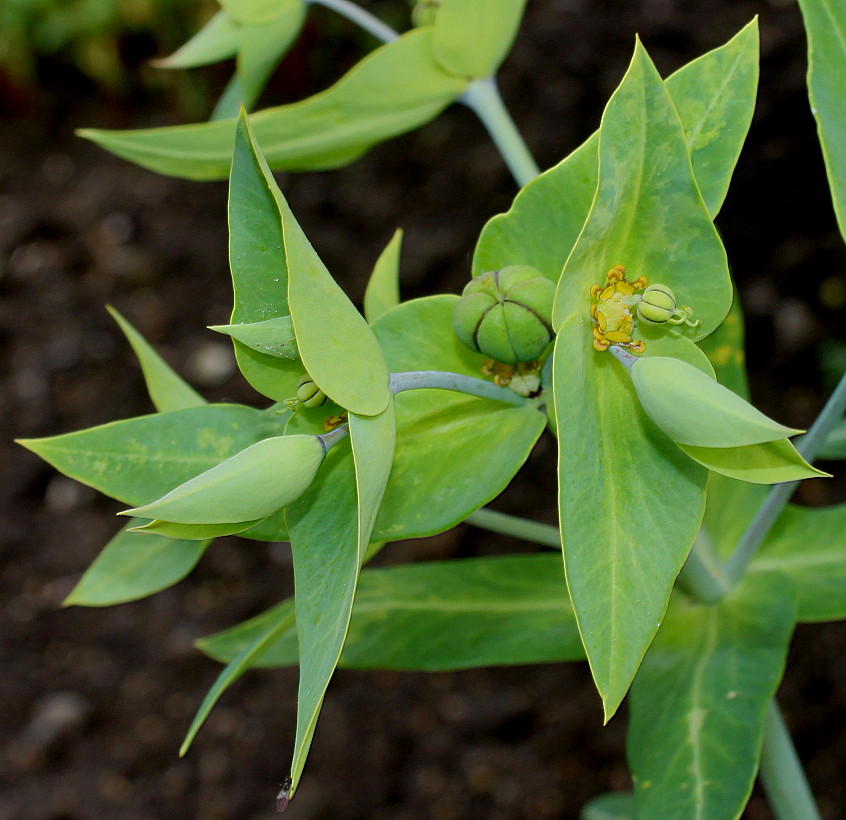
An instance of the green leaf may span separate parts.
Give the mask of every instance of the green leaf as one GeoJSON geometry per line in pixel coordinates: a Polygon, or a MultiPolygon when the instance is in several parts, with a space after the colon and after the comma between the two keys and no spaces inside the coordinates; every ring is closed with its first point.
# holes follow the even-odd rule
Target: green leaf
{"type": "Polygon", "coordinates": [[[295,790],[301,774],[327,686],[336,666],[347,632],[362,554],[359,537],[356,478],[351,449],[343,443],[330,449],[318,479],[304,495],[287,509],[286,515],[292,546],[296,595],[296,618],[299,625],[300,661],[300,678],[297,711],[297,727],[291,774],[295,790]]]}
{"type": "Polygon", "coordinates": [[[808,81],[811,109],[817,122],[819,136],[838,223],[842,235],[846,238],[846,100],[843,87],[843,78],[846,73],[846,8],[835,0],[799,0],[808,39],[809,64],[808,81]]]}
{"type": "Polygon", "coordinates": [[[282,10],[287,11],[291,8],[303,4],[298,0],[220,0],[220,4],[226,12],[239,22],[246,24],[258,24],[271,22],[280,14],[282,10]]]}
{"type": "Polygon", "coordinates": [[[560,276],[553,311],[553,325],[557,330],[570,315],[587,315],[591,285],[605,283],[605,273],[614,265],[624,265],[632,278],[645,274],[651,282],[664,284],[673,289],[680,303],[690,304],[701,326],[669,331],[663,326],[638,325],[638,335],[646,339],[671,338],[698,340],[707,336],[721,323],[731,306],[732,292],[725,252],[693,177],[682,126],[668,93],[648,55],[638,41],[628,72],[606,107],[600,130],[599,183],[589,216],[560,276]]]}
{"type": "MultiPolygon", "coordinates": [[[[719,211],[754,111],[758,69],[758,38],[757,21],[752,21],[728,43],[691,62],[667,79],[666,85],[681,119],[696,179],[712,217],[719,211]]],[[[510,210],[491,219],[482,231],[473,258],[473,275],[517,263],[532,265],[556,282],[587,218],[597,186],[598,134],[594,135],[560,163],[527,185],[517,196],[510,210]]],[[[610,264],[595,274],[602,277],[610,264]]]]}
{"type": "Polygon", "coordinates": [[[281,58],[288,50],[293,41],[297,38],[305,21],[307,6],[299,0],[288,0],[283,3],[275,2],[276,14],[272,19],[244,25],[241,30],[236,66],[236,76],[240,89],[244,106],[248,109],[253,107],[281,58]]]}
{"type": "Polygon", "coordinates": [[[453,76],[477,79],[488,77],[494,74],[509,52],[519,28],[526,0],[455,0],[440,0],[434,27],[433,48],[434,58],[443,69],[453,76]]]}
{"type": "Polygon", "coordinates": [[[818,455],[820,459],[842,460],[846,459],[846,419],[834,427],[829,434],[818,455]]]}
{"type": "MultiPolygon", "coordinates": [[[[229,191],[228,215],[229,223],[229,255],[234,291],[234,305],[231,324],[252,324],[274,320],[289,319],[287,288],[288,278],[281,219],[277,202],[278,187],[262,157],[256,152],[247,127],[243,121],[239,121],[236,132],[229,191]]],[[[303,372],[301,363],[278,358],[255,350],[236,339],[234,345],[239,368],[247,380],[257,391],[276,401],[283,401],[295,394],[297,381],[303,372]]]]}
{"type": "Polygon", "coordinates": [[[273,429],[279,425],[261,412],[241,405],[204,405],[204,406],[134,418],[59,436],[18,441],[64,474],[128,504],[141,505],[160,497],[172,489],[273,433],[273,429]]]}
{"type": "Polygon", "coordinates": [[[741,398],[698,369],[678,359],[652,356],[636,360],[630,369],[632,380],[643,408],[653,421],[666,435],[679,444],[708,448],[732,448],[780,440],[805,431],[786,427],[772,420],[741,398]]]}
{"type": "Polygon", "coordinates": [[[753,573],[779,572],[789,577],[794,583],[797,595],[797,620],[804,622],[839,620],[846,618],[846,505],[815,509],[787,505],[751,563],[749,571],[753,573]]]}
{"type": "Polygon", "coordinates": [[[289,629],[294,617],[292,612],[280,612],[273,622],[268,624],[266,630],[259,635],[234,658],[220,674],[202,702],[188,731],[179,752],[180,758],[186,754],[198,732],[216,703],[227,688],[237,681],[250,667],[254,658],[261,653],[268,644],[272,643],[277,636],[289,629]]]}
{"type": "Polygon", "coordinates": [[[298,357],[293,326],[290,316],[281,316],[258,322],[212,326],[209,329],[229,336],[245,345],[249,348],[263,354],[277,358],[292,360],[298,357]]]}
{"type": "Polygon", "coordinates": [[[738,447],[718,448],[701,447],[679,444],[679,448],[691,458],[711,470],[732,479],[758,484],[772,484],[816,477],[825,477],[829,475],[809,465],[787,438],[758,444],[738,447]]]}
{"type": "Polygon", "coordinates": [[[113,537],[86,571],[64,602],[64,607],[73,605],[95,607],[110,606],[143,598],[176,584],[190,573],[196,565],[211,541],[176,540],[129,530],[132,522],[113,537]]]}
{"type": "Polygon", "coordinates": [[[780,681],[793,628],[793,599],[790,581],[779,575],[751,576],[730,596],[713,605],[700,605],[679,597],[672,602],[654,642],[644,660],[631,691],[628,755],[635,785],[636,816],[666,820],[737,820],[751,792],[758,764],[766,708],[780,681]]]}
{"type": "Polygon", "coordinates": [[[317,436],[289,435],[263,439],[177,487],[162,497],[146,505],[119,513],[124,516],[137,514],[176,523],[199,525],[257,521],[286,506],[300,497],[311,484],[325,456],[326,450],[322,440],[317,436]]]}
{"type": "MultiPolygon", "coordinates": [[[[559,440],[559,508],[568,585],[596,685],[601,695],[607,720],[617,709],[660,622],[676,576],[687,555],[703,516],[706,471],[682,454],[645,414],[629,377],[611,355],[594,350],[588,293],[597,272],[621,263],[670,284],[684,302],[690,301],[706,328],[716,327],[730,306],[731,292],[724,252],[693,180],[681,125],[660,78],[639,42],[629,71],[606,108],[601,127],[599,186],[591,213],[560,279],[553,318],[559,328],[553,363],[554,409],[559,440]],[[676,270],[689,272],[692,258],[697,275],[708,270],[707,280],[680,286],[670,281],[676,270]]],[[[671,332],[648,341],[646,355],[675,356],[708,370],[705,356],[686,337],[671,332]]]]}
{"type": "Polygon", "coordinates": [[[156,352],[136,329],[114,308],[107,306],[108,311],[118,324],[130,343],[139,360],[149,394],[156,408],[162,412],[200,406],[206,403],[204,398],[191,388],[156,352]]]}
{"type": "Polygon", "coordinates": [[[235,57],[239,48],[240,26],[236,20],[224,10],[217,13],[189,40],[169,57],[153,61],[156,67],[168,69],[188,69],[207,65],[235,57]]]}
{"type": "Polygon", "coordinates": [[[202,540],[240,533],[256,524],[259,520],[242,522],[214,524],[186,524],[170,522],[156,519],[142,526],[133,526],[131,532],[143,532],[180,539],[193,540],[202,540]]]}
{"type": "MultiPolygon", "coordinates": [[[[415,390],[401,393],[396,397],[398,448],[374,534],[377,539],[393,540],[435,534],[456,525],[468,515],[497,496],[517,473],[544,429],[546,417],[533,406],[511,407],[492,401],[439,390],[415,390]]],[[[480,377],[484,357],[465,348],[452,331],[452,315],[458,296],[440,295],[406,302],[382,315],[372,326],[391,371],[438,370],[480,377]]]]}
{"type": "Polygon", "coordinates": [[[580,816],[580,820],[636,820],[634,798],[631,793],[608,793],[592,800],[584,806],[580,816]]]}
{"type": "MultiPolygon", "coordinates": [[[[406,670],[450,670],[485,666],[582,660],[584,655],[564,584],[560,557],[552,553],[422,563],[385,569],[367,569],[361,572],[347,640],[338,665],[346,668],[384,668],[406,670]]],[[[283,614],[294,609],[290,599],[237,626],[200,640],[196,646],[210,656],[226,664],[283,614]]],[[[297,664],[298,651],[295,625],[292,621],[287,631],[280,633],[251,663],[265,668],[297,664]]]]}
{"type": "MultiPolygon", "coordinates": [[[[347,165],[375,144],[425,124],[464,92],[468,81],[451,76],[438,67],[432,57],[432,28],[417,29],[371,53],[328,90],[298,103],[267,109],[252,116],[250,120],[268,163],[275,170],[322,170],[347,165]]],[[[159,173],[191,179],[222,179],[229,173],[234,123],[226,119],[217,122],[123,132],[86,129],[77,132],[109,151],[159,173]]]]}
{"type": "Polygon", "coordinates": [[[371,324],[383,314],[400,303],[399,282],[399,268],[400,256],[403,233],[401,229],[397,229],[392,238],[377,260],[367,286],[364,298],[364,314],[367,320],[371,324]]]}
{"type": "Polygon", "coordinates": [[[718,382],[744,399],[749,400],[749,391],[745,365],[744,334],[744,323],[739,299],[735,293],[730,311],[720,326],[705,339],[699,342],[699,346],[709,359],[718,382]]]}

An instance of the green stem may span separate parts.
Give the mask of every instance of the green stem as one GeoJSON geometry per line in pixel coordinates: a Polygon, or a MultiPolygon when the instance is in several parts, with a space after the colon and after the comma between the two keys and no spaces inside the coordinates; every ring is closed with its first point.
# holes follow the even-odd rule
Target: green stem
{"type": "Polygon", "coordinates": [[[488,509],[482,508],[469,515],[464,522],[486,530],[519,538],[556,549],[561,549],[559,528],[537,522],[488,509]]]}
{"type": "Polygon", "coordinates": [[[776,701],[772,699],[769,703],[764,726],[760,768],[760,777],[769,802],[777,820],[820,820],[820,816],[804,772],[776,701]]]}
{"type": "Polygon", "coordinates": [[[390,389],[395,394],[403,391],[415,389],[444,389],[493,400],[516,406],[522,406],[528,401],[506,387],[502,387],[473,377],[442,371],[411,371],[391,374],[390,383],[390,389]]]}
{"type": "Polygon", "coordinates": [[[540,174],[540,170],[503,102],[494,77],[475,80],[467,89],[459,101],[474,111],[484,125],[507,165],[518,186],[522,188],[540,174]]]}
{"type": "MultiPolygon", "coordinates": [[[[798,485],[798,480],[773,486],[757,513],[738,543],[733,553],[725,563],[724,572],[731,583],[735,583],[742,577],[754,555],[778,517],[782,509],[798,485]]],[[[798,441],[797,448],[801,455],[810,462],[815,458],[833,428],[846,412],[846,373],[844,375],[809,431],[798,441]]]]}
{"type": "Polygon", "coordinates": [[[309,4],[322,6],[330,9],[351,21],[383,42],[390,42],[399,38],[400,34],[366,10],[349,0],[305,0],[309,4]]]}
{"type": "Polygon", "coordinates": [[[698,600],[704,603],[711,603],[720,599],[729,591],[730,586],[722,574],[709,537],[705,530],[701,528],[696,537],[687,559],[679,575],[679,583],[686,591],[698,600]]]}

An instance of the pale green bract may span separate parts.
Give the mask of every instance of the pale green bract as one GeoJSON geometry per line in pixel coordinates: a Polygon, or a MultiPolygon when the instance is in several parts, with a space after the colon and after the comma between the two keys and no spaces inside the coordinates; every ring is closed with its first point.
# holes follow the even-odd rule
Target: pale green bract
{"type": "Polygon", "coordinates": [[[292,322],[290,316],[281,316],[259,322],[238,324],[210,326],[210,329],[235,339],[255,351],[277,358],[291,360],[298,358],[295,335],[292,322]]]}

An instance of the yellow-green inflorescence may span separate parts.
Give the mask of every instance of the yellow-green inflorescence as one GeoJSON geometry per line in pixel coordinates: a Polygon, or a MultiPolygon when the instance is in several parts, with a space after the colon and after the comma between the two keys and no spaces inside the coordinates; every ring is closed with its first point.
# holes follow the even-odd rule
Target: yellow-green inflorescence
{"type": "Polygon", "coordinates": [[[649,325],[669,324],[674,325],[685,324],[691,327],[699,326],[700,321],[691,321],[692,311],[688,306],[678,307],[673,291],[663,283],[650,285],[643,275],[632,281],[627,280],[625,266],[616,265],[607,272],[605,285],[595,284],[590,289],[590,295],[595,301],[590,308],[590,314],[593,321],[593,346],[600,351],[606,351],[612,345],[618,345],[638,354],[645,352],[646,343],[633,337],[637,320],[649,325]]]}

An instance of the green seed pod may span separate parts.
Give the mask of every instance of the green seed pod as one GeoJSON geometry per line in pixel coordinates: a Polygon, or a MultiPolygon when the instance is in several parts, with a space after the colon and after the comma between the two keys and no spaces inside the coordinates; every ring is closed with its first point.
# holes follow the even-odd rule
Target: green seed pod
{"type": "Polygon", "coordinates": [[[675,316],[677,303],[673,291],[667,286],[660,284],[654,284],[646,288],[637,307],[638,318],[649,324],[662,324],[667,322],[675,316]]]}
{"type": "Polygon", "coordinates": [[[327,400],[327,396],[316,384],[306,372],[298,381],[296,398],[307,408],[314,408],[322,406],[327,400]]]}
{"type": "Polygon", "coordinates": [[[551,324],[551,316],[555,290],[554,284],[535,269],[526,265],[511,265],[500,270],[483,273],[468,283],[454,311],[453,322],[455,333],[464,345],[473,350],[504,364],[535,361],[542,354],[554,336],[551,324]]]}

